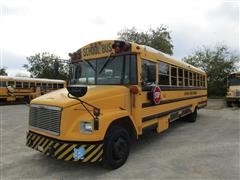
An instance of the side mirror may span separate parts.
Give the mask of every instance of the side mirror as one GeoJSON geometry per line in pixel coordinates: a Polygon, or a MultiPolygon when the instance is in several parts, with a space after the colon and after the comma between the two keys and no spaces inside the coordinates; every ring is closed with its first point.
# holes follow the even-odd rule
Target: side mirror
{"type": "Polygon", "coordinates": [[[67,87],[67,89],[69,93],[70,94],[75,97],[80,97],[84,96],[87,92],[87,86],[73,85],[71,85],[67,87]]]}
{"type": "Polygon", "coordinates": [[[156,82],[156,66],[154,65],[150,65],[148,68],[148,81],[152,83],[156,82]]]}

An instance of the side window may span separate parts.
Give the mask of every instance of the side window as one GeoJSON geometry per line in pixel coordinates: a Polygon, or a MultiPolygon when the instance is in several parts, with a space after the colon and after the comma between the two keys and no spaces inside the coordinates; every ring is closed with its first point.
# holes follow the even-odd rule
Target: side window
{"type": "Polygon", "coordinates": [[[37,83],[36,85],[37,87],[41,87],[41,83],[37,83]]]}
{"type": "Polygon", "coordinates": [[[30,88],[33,87],[35,87],[35,83],[33,82],[30,83],[30,88]]]}
{"type": "Polygon", "coordinates": [[[171,66],[171,85],[177,85],[177,68],[173,66],[171,66]]]}
{"type": "Polygon", "coordinates": [[[205,81],[206,78],[204,74],[202,84],[204,88],[206,86],[205,81]]]}
{"type": "Polygon", "coordinates": [[[193,86],[196,86],[196,74],[194,73],[192,73],[193,82],[193,86]]]}
{"type": "Polygon", "coordinates": [[[159,84],[162,85],[169,85],[169,66],[168,64],[163,62],[159,62],[158,65],[158,70],[159,84]]]}
{"type": "Polygon", "coordinates": [[[63,88],[63,84],[58,84],[58,88],[63,88]]]}
{"type": "Polygon", "coordinates": [[[42,83],[42,87],[44,88],[47,88],[47,83],[42,83]]]}
{"type": "Polygon", "coordinates": [[[192,80],[193,76],[193,73],[191,72],[189,72],[189,86],[193,86],[193,78],[192,80]]]}
{"type": "Polygon", "coordinates": [[[185,86],[189,86],[189,82],[188,84],[189,80],[189,74],[187,70],[184,70],[184,76],[185,86]]]}
{"type": "Polygon", "coordinates": [[[52,83],[48,83],[48,86],[51,90],[53,86],[52,83]]]}
{"type": "Polygon", "coordinates": [[[142,60],[142,83],[143,87],[145,85],[150,85],[156,82],[156,63],[146,60],[142,60]]]}
{"type": "Polygon", "coordinates": [[[24,89],[29,88],[29,82],[23,82],[23,88],[26,88],[24,89]]]}
{"type": "Polygon", "coordinates": [[[195,85],[199,87],[200,85],[199,78],[200,80],[200,75],[198,74],[196,74],[196,78],[197,84],[195,85]]]}
{"type": "Polygon", "coordinates": [[[16,88],[22,88],[22,82],[16,81],[16,88]]]}
{"type": "Polygon", "coordinates": [[[202,87],[202,75],[199,74],[199,86],[202,87]]]}
{"type": "Polygon", "coordinates": [[[8,81],[8,86],[14,87],[14,81],[8,81]]]}
{"type": "Polygon", "coordinates": [[[55,82],[53,85],[53,89],[57,89],[57,84],[55,82]]]}
{"type": "Polygon", "coordinates": [[[183,84],[183,69],[179,68],[178,69],[178,84],[179,86],[183,86],[184,82],[183,84]]]}
{"type": "Polygon", "coordinates": [[[6,87],[6,81],[0,81],[0,87],[6,87]]]}

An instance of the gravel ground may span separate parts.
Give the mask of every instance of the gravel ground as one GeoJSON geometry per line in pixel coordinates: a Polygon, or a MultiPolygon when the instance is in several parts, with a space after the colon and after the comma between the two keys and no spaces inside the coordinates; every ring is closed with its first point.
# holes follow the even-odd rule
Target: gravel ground
{"type": "Polygon", "coordinates": [[[208,107],[199,111],[198,118],[196,123],[190,123],[179,121],[174,122],[168,130],[162,134],[150,133],[141,137],[139,141],[132,145],[131,153],[128,160],[124,166],[116,170],[112,171],[105,170],[98,164],[81,164],[74,162],[65,162],[49,158],[25,146],[25,134],[27,129],[28,119],[28,107],[25,105],[20,105],[0,106],[0,119],[1,126],[0,132],[1,140],[0,173],[1,179],[55,179],[59,180],[72,179],[170,179],[240,179],[240,140],[240,109],[236,107],[227,108],[222,100],[209,100],[208,107]]]}

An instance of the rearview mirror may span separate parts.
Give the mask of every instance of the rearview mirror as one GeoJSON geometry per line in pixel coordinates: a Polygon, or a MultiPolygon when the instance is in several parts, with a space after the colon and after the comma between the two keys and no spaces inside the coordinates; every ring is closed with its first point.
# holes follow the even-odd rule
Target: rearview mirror
{"type": "Polygon", "coordinates": [[[75,97],[80,97],[84,96],[87,92],[87,86],[73,85],[71,85],[67,87],[67,89],[69,93],[70,94],[75,97]]]}

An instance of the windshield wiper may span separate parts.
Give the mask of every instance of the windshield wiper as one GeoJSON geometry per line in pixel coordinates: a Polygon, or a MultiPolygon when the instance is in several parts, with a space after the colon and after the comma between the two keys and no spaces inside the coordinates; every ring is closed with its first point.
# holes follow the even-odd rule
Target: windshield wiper
{"type": "Polygon", "coordinates": [[[112,56],[111,58],[111,53],[108,58],[107,57],[106,61],[102,67],[99,72],[100,75],[104,69],[108,64],[114,60],[116,56],[112,56]]]}
{"type": "Polygon", "coordinates": [[[87,64],[96,72],[96,70],[92,64],[88,61],[86,61],[82,59],[83,62],[87,64]]]}

